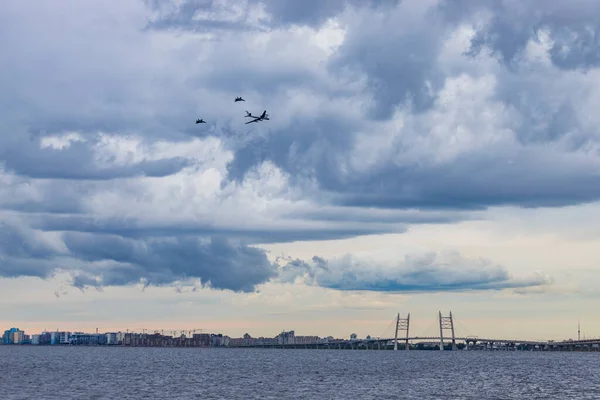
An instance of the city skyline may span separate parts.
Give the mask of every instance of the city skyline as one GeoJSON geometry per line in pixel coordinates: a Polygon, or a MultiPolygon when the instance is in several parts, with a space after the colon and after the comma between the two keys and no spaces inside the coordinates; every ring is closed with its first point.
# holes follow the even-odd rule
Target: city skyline
{"type": "Polygon", "coordinates": [[[478,335],[542,339],[574,339],[580,323],[582,335],[600,336],[596,308],[600,278],[600,138],[597,109],[600,104],[600,61],[595,40],[600,3],[590,0],[564,1],[358,0],[307,1],[306,9],[282,0],[164,0],[63,1],[51,5],[43,1],[6,0],[0,6],[1,53],[8,56],[0,65],[0,327],[26,330],[111,331],[115,329],[199,329],[260,336],[292,329],[306,335],[380,335],[397,313],[411,313],[415,331],[434,329],[438,311],[453,311],[460,328],[478,335]],[[249,125],[247,113],[266,117],[249,125]]]}
{"type": "MultiPolygon", "coordinates": [[[[194,330],[165,332],[161,330],[150,332],[131,332],[130,330],[102,332],[97,329],[96,332],[77,332],[57,330],[29,334],[19,328],[13,327],[6,330],[0,338],[0,345],[61,345],[76,344],[89,345],[132,345],[131,340],[136,338],[145,339],[149,338],[174,339],[185,345],[185,341],[198,341],[193,345],[202,347],[215,346],[234,346],[242,344],[248,344],[248,340],[263,342],[274,344],[315,344],[319,342],[329,342],[345,340],[340,338],[336,339],[331,336],[325,337],[298,335],[293,331],[283,331],[267,337],[253,337],[247,333],[239,337],[231,337],[226,334],[194,330]]],[[[357,340],[357,334],[349,334],[351,340],[357,340]]]]}
{"type": "Polygon", "coordinates": [[[401,349],[436,350],[491,350],[496,349],[513,350],[596,351],[600,348],[600,337],[581,337],[579,322],[577,328],[577,337],[558,340],[549,339],[536,340],[495,336],[489,337],[457,332],[457,322],[452,313],[444,316],[439,310],[437,325],[440,334],[416,334],[410,328],[410,313],[404,316],[397,315],[395,319],[381,335],[376,336],[368,335],[362,337],[352,332],[348,338],[336,338],[332,336],[306,335],[297,335],[294,330],[280,332],[276,335],[256,336],[245,333],[239,337],[233,337],[222,333],[208,332],[204,329],[173,330],[151,329],[132,330],[128,329],[102,333],[97,327],[95,332],[47,331],[35,334],[29,334],[16,327],[4,331],[0,344],[9,345],[112,345],[143,347],[261,347],[281,346],[295,348],[302,346],[326,349],[335,348],[339,349],[396,350],[401,349]],[[389,332],[390,326],[393,332],[389,332]]]}

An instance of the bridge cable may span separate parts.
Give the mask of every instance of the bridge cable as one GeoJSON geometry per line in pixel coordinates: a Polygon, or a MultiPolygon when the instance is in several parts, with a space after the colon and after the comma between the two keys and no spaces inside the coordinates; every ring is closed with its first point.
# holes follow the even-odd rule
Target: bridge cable
{"type": "Polygon", "coordinates": [[[431,334],[430,329],[432,329],[435,325],[435,327],[439,327],[439,321],[437,317],[436,317],[434,322],[430,323],[425,330],[417,331],[423,334],[421,335],[416,334],[412,334],[409,336],[416,337],[430,337],[428,336],[434,337],[439,336],[439,331],[438,333],[435,329],[435,333],[431,334]]]}
{"type": "Polygon", "coordinates": [[[472,334],[472,333],[463,323],[458,320],[457,320],[455,316],[453,316],[453,322],[455,326],[455,331],[455,335],[461,337],[476,337],[478,336],[472,334]],[[456,328],[460,328],[460,331],[457,329],[456,328]],[[465,334],[462,333],[464,332],[465,334]]]}
{"type": "Polygon", "coordinates": [[[388,326],[381,334],[378,338],[385,338],[384,335],[396,321],[396,318],[394,318],[388,326]]]}

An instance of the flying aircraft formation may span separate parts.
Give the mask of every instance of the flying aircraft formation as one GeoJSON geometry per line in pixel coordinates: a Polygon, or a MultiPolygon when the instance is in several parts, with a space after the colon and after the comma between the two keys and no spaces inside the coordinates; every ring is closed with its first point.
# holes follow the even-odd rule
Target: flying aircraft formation
{"type": "MultiPolygon", "coordinates": [[[[252,115],[250,112],[246,111],[245,119],[246,118],[252,118],[252,120],[245,123],[246,124],[248,124],[265,120],[269,120],[268,113],[267,115],[267,110],[264,110],[262,114],[259,116],[252,115]]],[[[195,124],[206,123],[208,123],[202,119],[197,119],[195,124]]],[[[236,97],[234,101],[234,102],[245,101],[242,97],[236,97]]]]}
{"type": "Polygon", "coordinates": [[[263,120],[269,120],[266,110],[264,110],[264,112],[259,116],[252,116],[247,110],[246,113],[247,115],[244,117],[254,118],[251,121],[244,123],[247,124],[255,122],[259,122],[263,120]]]}

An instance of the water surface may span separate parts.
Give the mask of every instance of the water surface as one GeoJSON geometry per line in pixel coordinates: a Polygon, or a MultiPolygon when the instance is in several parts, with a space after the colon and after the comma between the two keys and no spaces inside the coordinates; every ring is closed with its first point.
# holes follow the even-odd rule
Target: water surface
{"type": "Polygon", "coordinates": [[[0,400],[29,399],[318,399],[600,399],[600,353],[552,352],[380,351],[323,350],[161,348],[7,346],[0,346],[0,400]]]}

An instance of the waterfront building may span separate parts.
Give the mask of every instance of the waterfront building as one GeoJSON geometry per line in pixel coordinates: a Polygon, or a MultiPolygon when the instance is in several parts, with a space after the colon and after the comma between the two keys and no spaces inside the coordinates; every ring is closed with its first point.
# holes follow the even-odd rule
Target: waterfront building
{"type": "Polygon", "coordinates": [[[278,341],[278,344],[295,344],[295,339],[294,341],[295,336],[295,332],[292,330],[293,331],[286,332],[284,331],[280,333],[277,337],[278,341]]]}
{"type": "Polygon", "coordinates": [[[109,345],[116,345],[120,344],[119,339],[118,333],[106,333],[106,344],[109,345]]]}
{"type": "Polygon", "coordinates": [[[31,344],[34,345],[38,345],[40,344],[39,339],[40,341],[40,336],[39,334],[35,334],[31,336],[31,344]]]}
{"type": "Polygon", "coordinates": [[[106,344],[106,334],[94,334],[78,333],[74,333],[70,339],[70,343],[74,345],[102,345],[106,344]]]}
{"type": "Polygon", "coordinates": [[[3,344],[23,344],[25,341],[25,336],[24,332],[17,328],[12,328],[4,332],[2,340],[3,344]]]}
{"type": "Polygon", "coordinates": [[[56,331],[54,332],[50,332],[50,344],[53,345],[61,345],[69,344],[70,342],[71,332],[61,331],[56,331]]]}
{"type": "Polygon", "coordinates": [[[294,339],[294,344],[300,345],[304,345],[315,344],[319,343],[322,340],[317,336],[295,336],[294,339]]]}

